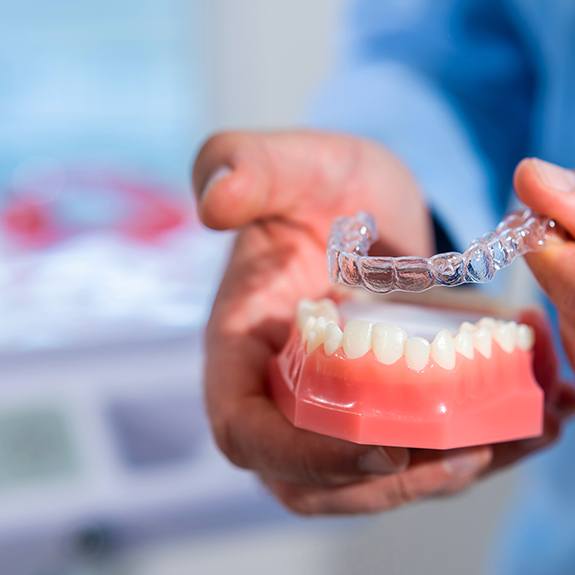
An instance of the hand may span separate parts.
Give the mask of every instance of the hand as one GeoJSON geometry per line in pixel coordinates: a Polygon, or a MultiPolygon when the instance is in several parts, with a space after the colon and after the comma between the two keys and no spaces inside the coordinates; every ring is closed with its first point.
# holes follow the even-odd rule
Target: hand
{"type": "Polygon", "coordinates": [[[558,312],[562,339],[571,366],[575,368],[575,172],[537,159],[527,159],[520,163],[515,173],[515,185],[517,193],[521,200],[534,210],[552,218],[563,228],[564,233],[551,238],[543,251],[527,255],[527,261],[535,276],[554,304],[558,312]]]}
{"type": "MultiPolygon", "coordinates": [[[[558,431],[558,419],[549,413],[545,436],[536,440],[458,450],[446,453],[358,445],[297,429],[286,420],[265,393],[269,359],[284,345],[299,299],[324,297],[329,291],[324,248],[332,219],[337,216],[363,210],[373,213],[383,234],[380,252],[395,255],[430,255],[432,244],[430,218],[416,183],[403,165],[386,150],[373,143],[349,137],[308,132],[262,134],[233,133],[216,136],[205,144],[195,163],[193,178],[201,221],[214,229],[240,229],[233,253],[215,302],[206,335],[206,403],[216,442],[227,457],[238,466],[254,470],[286,507],[303,514],[376,512],[431,495],[459,490],[481,475],[509,463],[553,441],[558,431]]],[[[555,381],[555,365],[546,330],[537,316],[531,317],[540,336],[536,354],[541,377],[550,382],[555,381]]]]}

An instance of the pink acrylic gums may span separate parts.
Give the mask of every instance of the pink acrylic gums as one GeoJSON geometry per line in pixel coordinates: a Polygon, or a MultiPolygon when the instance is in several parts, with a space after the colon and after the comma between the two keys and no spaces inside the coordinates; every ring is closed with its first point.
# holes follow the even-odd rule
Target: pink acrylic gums
{"type": "Polygon", "coordinates": [[[393,355],[393,337],[386,343],[392,354],[385,357],[385,339],[377,344],[375,340],[376,326],[387,324],[364,321],[350,337],[356,339],[347,344],[334,309],[324,301],[315,317],[312,312],[305,320],[295,327],[283,351],[273,362],[271,374],[271,394],[284,415],[297,427],[357,443],[418,448],[445,449],[507,441],[540,435],[542,431],[543,393],[533,377],[532,358],[533,332],[526,326],[485,318],[474,324],[460,320],[466,316],[443,309],[430,310],[420,306],[352,304],[350,316],[382,319],[392,324],[384,333],[405,334],[396,337],[395,346],[403,340],[403,352],[393,355]],[[453,349],[446,333],[445,325],[452,329],[453,349]],[[392,325],[403,324],[413,337],[392,325]],[[363,337],[365,353],[357,348],[363,337]],[[438,335],[430,342],[438,327],[438,335]]]}

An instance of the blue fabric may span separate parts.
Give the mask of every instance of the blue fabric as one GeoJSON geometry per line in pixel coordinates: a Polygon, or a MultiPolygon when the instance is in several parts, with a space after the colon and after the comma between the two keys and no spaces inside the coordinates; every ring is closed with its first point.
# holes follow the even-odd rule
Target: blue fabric
{"type": "MultiPolygon", "coordinates": [[[[514,166],[522,157],[532,155],[565,165],[575,165],[575,2],[571,0],[359,0],[350,5],[340,63],[316,101],[312,115],[314,127],[347,132],[374,139],[395,151],[415,173],[435,213],[439,216],[456,245],[461,247],[493,226],[512,201],[511,183],[514,166]]],[[[569,429],[560,446],[526,465],[522,485],[522,498],[504,536],[492,572],[508,575],[575,574],[575,451],[575,429],[569,429]]]]}

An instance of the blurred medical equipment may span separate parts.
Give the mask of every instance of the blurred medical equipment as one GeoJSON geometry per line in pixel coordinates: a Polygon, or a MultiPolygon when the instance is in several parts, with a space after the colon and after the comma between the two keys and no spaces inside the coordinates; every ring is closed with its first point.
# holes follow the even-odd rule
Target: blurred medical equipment
{"type": "Polygon", "coordinates": [[[26,187],[7,195],[0,219],[0,503],[0,556],[12,575],[53,573],[58,565],[68,564],[70,556],[109,553],[125,545],[170,534],[228,528],[238,521],[271,513],[262,506],[258,487],[249,475],[231,469],[213,447],[203,412],[201,393],[202,331],[232,237],[203,230],[191,215],[194,208],[169,190],[123,176],[76,169],[31,177],[26,187]],[[31,544],[38,552],[29,554],[31,544]]]}

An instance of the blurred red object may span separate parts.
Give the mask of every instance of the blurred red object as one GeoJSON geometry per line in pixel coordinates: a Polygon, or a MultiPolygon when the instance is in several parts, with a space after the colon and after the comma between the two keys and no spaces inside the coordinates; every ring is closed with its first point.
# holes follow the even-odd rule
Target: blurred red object
{"type": "Polygon", "coordinates": [[[22,247],[40,248],[82,233],[98,231],[117,233],[139,242],[154,242],[166,233],[196,222],[192,203],[183,202],[173,190],[164,185],[121,175],[90,170],[59,170],[33,178],[29,178],[24,185],[12,187],[9,191],[7,203],[0,215],[0,224],[10,239],[22,247]],[[108,209],[108,213],[95,224],[84,225],[82,218],[75,218],[73,209],[66,209],[66,204],[86,200],[88,205],[82,207],[90,209],[89,192],[98,191],[98,202],[108,209]]]}

